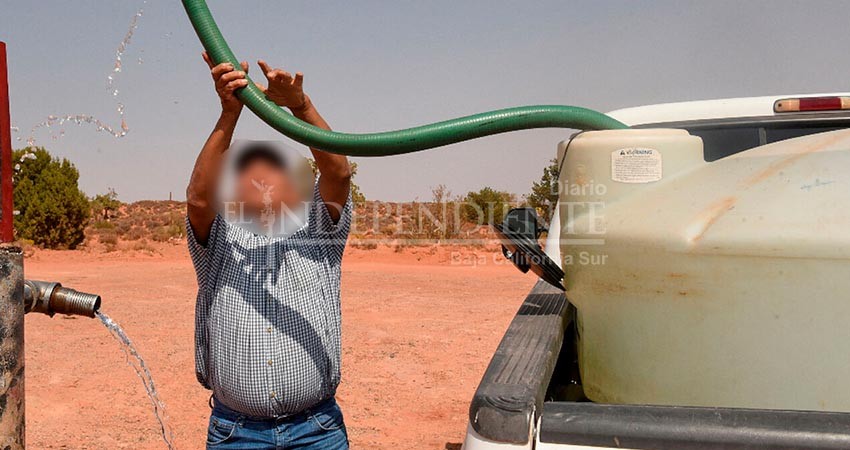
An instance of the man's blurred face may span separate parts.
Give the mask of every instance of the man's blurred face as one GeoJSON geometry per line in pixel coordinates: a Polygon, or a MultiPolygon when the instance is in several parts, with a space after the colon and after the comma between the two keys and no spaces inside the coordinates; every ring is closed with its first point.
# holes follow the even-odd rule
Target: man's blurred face
{"type": "Polygon", "coordinates": [[[301,202],[297,189],[286,169],[264,159],[257,159],[250,162],[239,172],[236,185],[237,193],[237,201],[242,203],[245,212],[254,215],[272,212],[278,216],[284,206],[294,210],[301,202]]]}

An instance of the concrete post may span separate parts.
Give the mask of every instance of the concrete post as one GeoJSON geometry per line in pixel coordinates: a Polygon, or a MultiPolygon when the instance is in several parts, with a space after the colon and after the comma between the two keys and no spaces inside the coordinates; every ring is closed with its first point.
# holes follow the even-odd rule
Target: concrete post
{"type": "Polygon", "coordinates": [[[0,450],[25,450],[24,340],[24,293],[23,256],[20,248],[5,244],[0,247],[0,450]]]}

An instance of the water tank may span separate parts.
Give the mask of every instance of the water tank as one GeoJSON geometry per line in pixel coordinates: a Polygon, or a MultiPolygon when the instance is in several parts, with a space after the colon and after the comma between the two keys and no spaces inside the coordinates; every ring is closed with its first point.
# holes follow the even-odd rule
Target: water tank
{"type": "Polygon", "coordinates": [[[567,296],[577,309],[579,364],[585,392],[592,401],[618,403],[850,411],[850,130],[824,133],[759,147],[710,163],[703,161],[702,140],[680,129],[590,131],[561,144],[560,244],[567,296]]]}

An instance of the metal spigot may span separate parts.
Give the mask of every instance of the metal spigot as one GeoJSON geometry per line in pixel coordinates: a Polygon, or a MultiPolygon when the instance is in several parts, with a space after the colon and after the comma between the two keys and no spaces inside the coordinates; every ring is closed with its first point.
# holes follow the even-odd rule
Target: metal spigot
{"type": "Polygon", "coordinates": [[[55,313],[93,317],[100,307],[101,299],[99,295],[87,293],[64,287],[59,282],[49,282],[33,280],[24,280],[24,293],[25,313],[36,312],[46,314],[52,317],[55,313]]]}

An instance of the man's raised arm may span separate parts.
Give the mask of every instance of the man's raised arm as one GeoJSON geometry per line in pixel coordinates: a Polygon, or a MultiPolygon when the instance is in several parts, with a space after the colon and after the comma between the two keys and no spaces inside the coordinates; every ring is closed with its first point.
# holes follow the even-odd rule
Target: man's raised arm
{"type": "MultiPolygon", "coordinates": [[[[289,73],[280,69],[273,69],[261,59],[258,63],[268,80],[268,88],[258,85],[268,98],[280,106],[289,108],[294,116],[310,124],[327,130],[331,129],[327,122],[322,118],[309,97],[303,91],[303,76],[299,71],[294,77],[289,73]]],[[[342,209],[349,196],[350,188],[350,182],[352,174],[350,165],[346,157],[311,148],[318,169],[321,175],[319,183],[319,191],[331,217],[335,221],[339,220],[342,209]]]]}
{"type": "Polygon", "coordinates": [[[241,71],[237,70],[228,62],[214,66],[206,53],[202,55],[210,68],[217,92],[221,101],[222,111],[214,129],[207,140],[196,161],[187,190],[187,212],[196,240],[202,245],[206,245],[212,224],[216,216],[215,198],[218,180],[224,155],[229,146],[243,106],[241,102],[235,95],[236,90],[247,85],[246,74],[249,66],[243,61],[241,71]]]}

